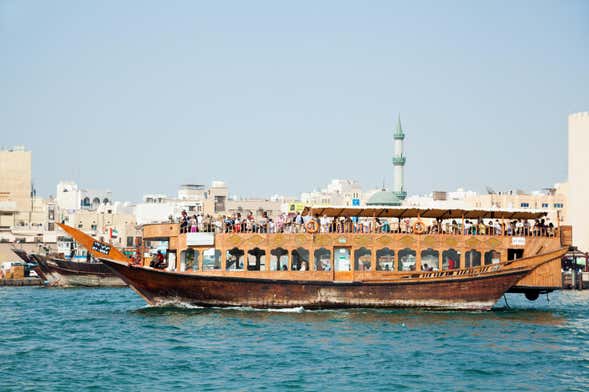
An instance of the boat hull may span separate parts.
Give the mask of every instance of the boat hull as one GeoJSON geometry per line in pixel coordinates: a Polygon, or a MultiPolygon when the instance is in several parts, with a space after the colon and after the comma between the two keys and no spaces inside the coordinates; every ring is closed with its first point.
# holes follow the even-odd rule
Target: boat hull
{"type": "Polygon", "coordinates": [[[74,262],[47,257],[35,255],[37,261],[46,281],[49,286],[60,287],[122,287],[126,286],[125,282],[110,271],[107,267],[100,263],[82,263],[74,262]]]}
{"type": "Polygon", "coordinates": [[[417,308],[468,310],[490,310],[500,297],[529,271],[522,270],[512,271],[506,273],[486,276],[457,278],[444,280],[370,283],[357,282],[271,280],[266,279],[219,277],[161,271],[105,259],[101,260],[123,279],[151,305],[162,305],[180,303],[198,306],[230,307],[239,306],[258,308],[284,308],[301,307],[312,309],[363,307],[394,308],[417,308]]]}

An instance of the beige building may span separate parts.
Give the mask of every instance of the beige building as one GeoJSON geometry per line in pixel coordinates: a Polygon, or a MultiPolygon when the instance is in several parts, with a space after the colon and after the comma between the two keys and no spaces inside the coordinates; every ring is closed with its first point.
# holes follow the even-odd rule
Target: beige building
{"type": "Polygon", "coordinates": [[[24,147],[13,147],[15,148],[0,151],[0,240],[14,241],[14,237],[12,232],[12,228],[17,227],[29,229],[32,220],[39,221],[38,216],[38,212],[44,208],[40,203],[41,200],[33,198],[32,194],[31,177],[31,152],[24,149],[24,147]]]}
{"type": "Polygon", "coordinates": [[[568,120],[568,174],[570,206],[569,211],[570,217],[570,221],[573,227],[573,244],[583,251],[589,251],[589,112],[582,112],[569,115],[568,120]]]}
{"type": "Polygon", "coordinates": [[[554,188],[546,189],[542,191],[534,192],[512,191],[495,193],[480,195],[470,195],[465,197],[464,201],[467,208],[481,209],[485,210],[496,209],[539,210],[548,212],[547,221],[552,223],[556,226],[568,223],[568,204],[566,190],[568,185],[564,184],[556,184],[554,188]]]}
{"type": "Polygon", "coordinates": [[[64,223],[81,230],[99,240],[113,244],[118,247],[134,247],[141,236],[141,231],[137,229],[135,215],[129,211],[118,211],[111,206],[106,206],[95,210],[89,210],[81,209],[64,217],[64,223]]]}
{"type": "Polygon", "coordinates": [[[25,151],[24,147],[14,147],[13,149],[3,150],[0,151],[0,202],[10,201],[14,202],[17,211],[27,211],[31,210],[31,151],[25,151]]]}
{"type": "Polygon", "coordinates": [[[552,222],[555,226],[569,224],[568,195],[569,183],[562,183],[540,191],[527,192],[521,191],[492,192],[485,194],[477,194],[476,192],[459,189],[454,192],[448,192],[438,191],[426,196],[409,196],[402,205],[406,206],[425,208],[436,208],[477,209],[488,210],[497,209],[534,210],[547,212],[547,223],[552,222]]]}

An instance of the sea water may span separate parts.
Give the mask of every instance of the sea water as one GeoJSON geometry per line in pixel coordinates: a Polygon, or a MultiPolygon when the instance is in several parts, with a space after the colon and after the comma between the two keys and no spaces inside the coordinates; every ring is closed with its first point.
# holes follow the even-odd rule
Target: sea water
{"type": "Polygon", "coordinates": [[[349,310],[309,311],[299,308],[289,310],[207,309],[184,306],[149,307],[130,289],[61,289],[0,287],[0,391],[51,390],[68,391],[89,390],[155,391],[182,390],[224,390],[239,391],[262,390],[356,391],[363,390],[444,390],[585,391],[589,389],[589,292],[559,292],[530,303],[519,295],[507,295],[508,309],[503,298],[492,312],[436,312],[420,310],[349,310]]]}

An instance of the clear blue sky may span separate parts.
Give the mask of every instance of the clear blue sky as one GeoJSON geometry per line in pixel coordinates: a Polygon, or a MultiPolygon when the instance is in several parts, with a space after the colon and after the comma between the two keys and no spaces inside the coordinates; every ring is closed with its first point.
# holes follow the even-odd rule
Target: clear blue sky
{"type": "Polygon", "coordinates": [[[33,152],[33,176],[39,195],[54,194],[57,181],[70,178],[87,188],[109,188],[118,200],[139,200],[143,193],[158,192],[173,194],[180,183],[208,183],[214,179],[226,180],[233,195],[264,196],[276,193],[293,195],[320,187],[332,178],[358,179],[366,189],[383,183],[392,184],[392,132],[399,112],[407,135],[406,189],[411,194],[465,187],[482,192],[487,185],[497,189],[538,189],[567,179],[567,114],[589,110],[589,1],[425,1],[405,2],[381,1],[214,2],[110,1],[36,1],[0,0],[0,145],[24,145],[33,152]]]}

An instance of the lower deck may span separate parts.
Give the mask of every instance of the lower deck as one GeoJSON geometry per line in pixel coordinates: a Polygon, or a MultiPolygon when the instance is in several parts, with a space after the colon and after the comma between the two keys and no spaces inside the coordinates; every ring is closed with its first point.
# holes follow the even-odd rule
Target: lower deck
{"type": "MultiPolygon", "coordinates": [[[[350,282],[357,281],[377,281],[410,278],[445,278],[475,270],[483,272],[507,261],[551,252],[561,248],[560,238],[539,236],[451,235],[442,234],[424,235],[397,233],[321,233],[317,234],[299,233],[183,233],[173,237],[150,239],[167,241],[167,270],[179,272],[191,272],[213,276],[258,277],[265,279],[350,282]]],[[[532,287],[557,288],[561,287],[560,260],[554,260],[522,279],[521,286],[532,287]]],[[[146,258],[142,264],[149,265],[150,260],[146,258]]],[[[149,243],[150,237],[144,239],[149,243]]]]}

